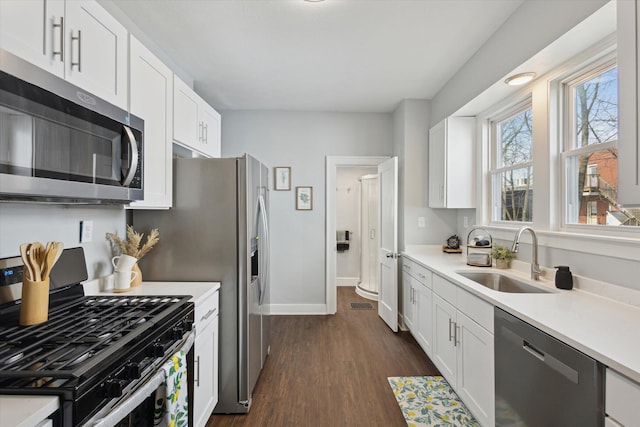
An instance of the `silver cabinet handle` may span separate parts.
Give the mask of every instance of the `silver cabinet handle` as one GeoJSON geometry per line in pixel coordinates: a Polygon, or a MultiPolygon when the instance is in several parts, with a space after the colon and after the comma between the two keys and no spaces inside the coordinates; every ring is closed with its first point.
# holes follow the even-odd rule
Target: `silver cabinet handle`
{"type": "MultiPolygon", "coordinates": [[[[52,53],[53,58],[57,55],[61,56],[60,57],[60,61],[63,62],[64,60],[64,17],[60,17],[60,21],[57,25],[54,21],[52,28],[53,26],[52,32],[55,32],[55,28],[59,28],[60,41],[59,46],[59,50],[57,51],[53,50],[52,53]]],[[[53,38],[53,33],[52,36],[53,38]]]]}
{"type": "Polygon", "coordinates": [[[202,316],[200,320],[203,321],[207,319],[217,311],[216,309],[211,309],[203,316],[202,316]]]}
{"type": "Polygon", "coordinates": [[[420,273],[418,273],[418,276],[423,279],[426,279],[426,276],[420,273]]]}
{"type": "Polygon", "coordinates": [[[198,141],[202,141],[203,139],[203,122],[199,122],[198,140],[198,141]]]}
{"type": "Polygon", "coordinates": [[[454,321],[453,323],[450,317],[449,320],[449,340],[451,343],[452,339],[452,324],[454,324],[454,321]]]}
{"type": "Polygon", "coordinates": [[[73,33],[71,36],[71,69],[72,67],[77,66],[79,72],[81,72],[81,30],[78,30],[78,32],[77,36],[73,36],[73,33]],[[77,40],[78,46],[78,54],[77,56],[78,60],[77,62],[73,62],[73,42],[77,40]]]}
{"type": "Polygon", "coordinates": [[[205,123],[203,126],[204,132],[203,132],[204,134],[203,139],[205,144],[208,144],[208,124],[205,123]]]}
{"type": "Polygon", "coordinates": [[[460,343],[459,336],[460,326],[456,324],[458,323],[456,322],[454,322],[454,346],[458,346],[460,343]]]}
{"type": "Polygon", "coordinates": [[[194,385],[197,387],[199,387],[200,374],[200,357],[199,354],[196,358],[196,361],[195,359],[194,364],[196,368],[196,375],[194,379],[194,385]]]}

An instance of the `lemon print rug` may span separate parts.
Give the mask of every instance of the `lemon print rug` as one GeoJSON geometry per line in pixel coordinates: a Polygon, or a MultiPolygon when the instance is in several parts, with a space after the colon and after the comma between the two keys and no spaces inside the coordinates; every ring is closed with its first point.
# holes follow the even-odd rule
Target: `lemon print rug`
{"type": "Polygon", "coordinates": [[[405,419],[409,427],[480,427],[480,425],[442,376],[422,376],[418,377],[389,377],[388,380],[405,419]]]}

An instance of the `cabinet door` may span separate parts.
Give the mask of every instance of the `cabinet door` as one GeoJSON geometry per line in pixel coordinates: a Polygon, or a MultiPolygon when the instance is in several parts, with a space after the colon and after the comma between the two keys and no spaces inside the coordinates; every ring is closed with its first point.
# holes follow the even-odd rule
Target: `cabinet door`
{"type": "Polygon", "coordinates": [[[201,128],[198,115],[199,101],[199,97],[192,89],[176,76],[174,74],[174,97],[173,120],[173,140],[188,148],[194,149],[198,150],[201,137],[201,128]]]}
{"type": "Polygon", "coordinates": [[[640,24],[640,6],[637,1],[617,1],[616,6],[618,15],[617,20],[618,56],[619,112],[618,165],[618,190],[617,201],[623,205],[634,206],[640,206],[640,145],[637,124],[640,119],[640,110],[638,106],[638,87],[640,76],[640,70],[638,66],[640,43],[638,32],[640,24]]]}
{"type": "Polygon", "coordinates": [[[65,78],[80,87],[124,109],[127,108],[128,81],[127,76],[127,46],[128,31],[118,21],[107,12],[95,1],[66,1],[65,18],[65,61],[66,65],[65,78]]]}
{"type": "Polygon", "coordinates": [[[456,331],[456,309],[450,304],[440,297],[435,293],[433,293],[433,355],[432,360],[452,387],[455,389],[457,380],[456,371],[457,360],[456,331]]]}
{"type": "Polygon", "coordinates": [[[130,112],[144,120],[144,145],[143,149],[144,163],[144,201],[132,203],[130,207],[139,208],[170,208],[172,204],[172,138],[173,72],[137,40],[131,36],[130,45],[130,112]]]}
{"type": "Polygon", "coordinates": [[[484,426],[494,426],[494,408],[495,404],[494,387],[494,339],[493,335],[462,313],[457,312],[457,325],[459,340],[457,359],[457,393],[478,420],[484,426]]]}
{"type": "Polygon", "coordinates": [[[445,199],[446,153],[445,149],[446,133],[446,123],[444,120],[430,129],[429,134],[428,164],[429,168],[428,172],[429,178],[428,189],[429,207],[434,208],[446,208],[445,199]]]}
{"type": "Polygon", "coordinates": [[[36,1],[12,0],[1,0],[0,5],[0,48],[4,49],[21,58],[62,78],[64,77],[63,39],[64,29],[64,0],[40,0],[36,1]]]}
{"type": "Polygon", "coordinates": [[[429,357],[433,356],[432,355],[433,315],[432,303],[433,305],[432,291],[425,286],[417,284],[415,292],[416,302],[416,311],[415,315],[416,321],[416,329],[417,333],[415,335],[418,342],[429,357]]]}
{"type": "Polygon", "coordinates": [[[211,157],[221,157],[221,116],[217,111],[203,101],[202,102],[200,110],[201,114],[202,130],[202,136],[201,140],[204,153],[211,157]]]}
{"type": "Polygon", "coordinates": [[[217,391],[218,387],[217,368],[217,333],[218,319],[216,318],[211,325],[202,331],[198,331],[195,344],[194,363],[195,372],[194,383],[194,422],[197,427],[205,426],[217,402],[217,391]]]}
{"type": "Polygon", "coordinates": [[[403,314],[404,322],[407,328],[411,331],[415,330],[414,321],[415,317],[414,294],[414,278],[405,272],[403,272],[403,314]]]}

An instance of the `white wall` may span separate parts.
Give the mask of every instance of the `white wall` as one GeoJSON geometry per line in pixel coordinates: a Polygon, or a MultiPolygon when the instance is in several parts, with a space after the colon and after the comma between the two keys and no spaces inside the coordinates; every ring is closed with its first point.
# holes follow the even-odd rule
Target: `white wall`
{"type": "Polygon", "coordinates": [[[394,153],[399,159],[399,184],[400,188],[399,203],[399,240],[400,251],[404,249],[407,245],[444,243],[448,237],[456,231],[457,225],[456,210],[428,208],[428,138],[430,107],[430,101],[424,100],[403,100],[394,113],[394,153]],[[426,228],[418,228],[418,217],[425,217],[426,228]]]}
{"type": "Polygon", "coordinates": [[[512,15],[453,77],[447,83],[432,100],[430,124],[435,124],[444,118],[452,114],[497,81],[502,79],[518,66],[530,58],[608,2],[608,0],[555,0],[551,1],[525,1],[512,15]]]}
{"type": "Polygon", "coordinates": [[[361,195],[359,178],[365,175],[377,173],[377,168],[373,167],[338,167],[336,177],[337,186],[336,190],[336,230],[348,230],[352,233],[349,250],[337,253],[336,260],[336,278],[360,278],[360,256],[362,240],[363,236],[361,235],[360,224],[361,211],[360,204],[361,195]]]}
{"type": "Polygon", "coordinates": [[[271,296],[272,306],[277,310],[278,305],[307,305],[319,311],[325,304],[325,159],[326,155],[359,156],[389,156],[392,152],[392,118],[390,114],[373,113],[290,112],[280,111],[222,111],[222,156],[234,156],[248,152],[272,168],[276,166],[291,166],[292,191],[270,191],[270,223],[272,235],[271,296]],[[313,186],[313,211],[295,211],[294,186],[313,186]]]}
{"type": "Polygon", "coordinates": [[[125,230],[125,210],[120,207],[95,207],[51,205],[27,203],[2,203],[0,209],[0,258],[19,256],[19,244],[37,241],[44,243],[48,241],[61,241],[66,249],[80,246],[84,248],[89,279],[103,277],[112,273],[110,246],[104,236],[108,232],[114,232],[123,237],[125,230]],[[93,220],[93,240],[89,243],[79,244],[79,223],[83,220],[93,220]]]}

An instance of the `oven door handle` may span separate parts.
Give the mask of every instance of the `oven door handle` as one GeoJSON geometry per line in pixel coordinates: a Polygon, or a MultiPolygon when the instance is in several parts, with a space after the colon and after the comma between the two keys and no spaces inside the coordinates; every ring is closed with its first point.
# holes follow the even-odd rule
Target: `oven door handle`
{"type": "MultiPolygon", "coordinates": [[[[91,419],[82,427],[113,427],[140,405],[155,390],[166,380],[165,372],[160,368],[147,382],[128,397],[122,403],[111,410],[105,417],[91,419]]],[[[183,346],[175,352],[182,350],[186,353],[193,347],[195,339],[195,333],[192,331],[184,336],[183,346]]]]}
{"type": "Polygon", "coordinates": [[[140,388],[136,391],[121,404],[113,409],[107,416],[97,419],[93,419],[87,422],[83,427],[113,427],[136,408],[155,390],[165,381],[165,374],[163,370],[160,370],[140,388]]]}

